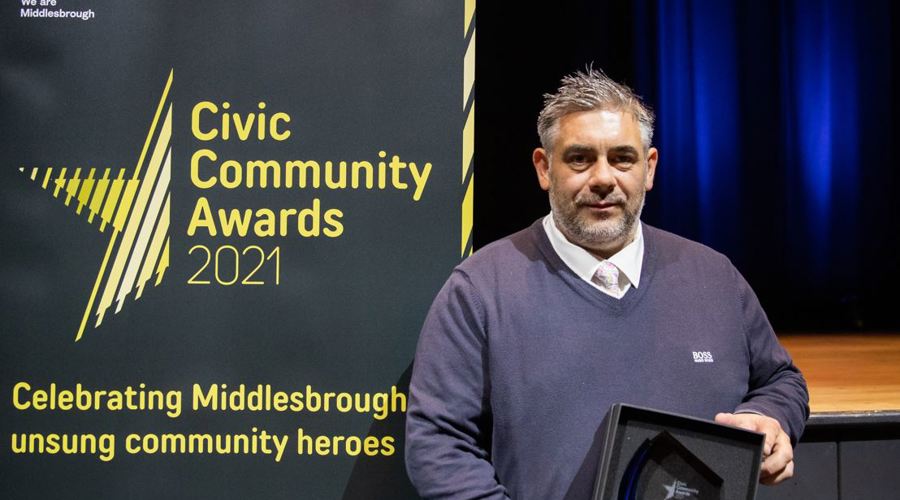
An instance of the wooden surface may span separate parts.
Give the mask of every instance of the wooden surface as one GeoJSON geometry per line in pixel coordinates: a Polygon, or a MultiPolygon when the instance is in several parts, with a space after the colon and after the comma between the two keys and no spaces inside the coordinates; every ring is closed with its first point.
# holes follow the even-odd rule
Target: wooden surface
{"type": "Polygon", "coordinates": [[[895,411],[900,410],[900,333],[890,334],[789,334],[781,333],[778,337],[805,376],[810,392],[810,406],[812,412],[852,412],[895,411]]]}

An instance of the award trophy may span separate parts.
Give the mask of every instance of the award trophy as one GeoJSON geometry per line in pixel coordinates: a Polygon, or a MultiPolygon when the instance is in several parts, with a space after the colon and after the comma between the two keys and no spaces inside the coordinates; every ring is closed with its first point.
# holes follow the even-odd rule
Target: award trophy
{"type": "Polygon", "coordinates": [[[620,483],[618,496],[619,500],[634,500],[659,497],[661,492],[665,492],[667,499],[696,498],[702,500],[721,500],[722,479],[667,431],[662,431],[654,437],[646,440],[635,453],[628,465],[620,483]]]}
{"type": "Polygon", "coordinates": [[[604,421],[602,450],[594,490],[593,500],[691,500],[754,499],[756,493],[764,435],[682,415],[617,403],[611,408],[604,421]]]}

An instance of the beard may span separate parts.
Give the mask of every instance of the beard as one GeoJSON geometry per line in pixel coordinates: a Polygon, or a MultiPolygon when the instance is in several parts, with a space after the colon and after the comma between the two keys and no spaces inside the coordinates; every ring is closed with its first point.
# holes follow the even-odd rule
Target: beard
{"type": "Polygon", "coordinates": [[[621,241],[623,246],[631,241],[636,222],[640,217],[644,204],[646,191],[642,190],[630,201],[622,194],[612,193],[603,197],[595,193],[579,194],[573,201],[551,186],[549,199],[554,220],[557,226],[572,243],[589,249],[602,248],[621,241]],[[583,208],[591,203],[616,203],[621,209],[621,213],[598,219],[589,216],[583,208]]]}

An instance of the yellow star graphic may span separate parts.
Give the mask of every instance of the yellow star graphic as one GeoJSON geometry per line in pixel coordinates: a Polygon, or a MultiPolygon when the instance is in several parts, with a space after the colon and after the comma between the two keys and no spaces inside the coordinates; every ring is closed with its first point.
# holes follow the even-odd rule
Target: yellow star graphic
{"type": "Polygon", "coordinates": [[[69,207],[74,199],[77,215],[87,209],[87,221],[92,224],[95,218],[100,218],[99,232],[104,232],[107,226],[111,227],[109,242],[80,325],[75,338],[76,342],[82,338],[92,309],[96,317],[95,328],[102,324],[106,311],[116,302],[116,314],[120,311],[129,293],[136,290],[135,300],[141,298],[146,284],[155,273],[156,277],[154,287],[160,283],[169,265],[169,249],[172,107],[169,97],[174,71],[170,71],[139,159],[131,177],[127,178],[125,169],[103,169],[102,177],[96,178],[97,169],[91,168],[83,179],[81,167],[73,169],[48,167],[21,168],[19,169],[55,197],[65,196],[65,205],[69,207]],[[147,155],[152,142],[153,147],[149,159],[147,155]]]}

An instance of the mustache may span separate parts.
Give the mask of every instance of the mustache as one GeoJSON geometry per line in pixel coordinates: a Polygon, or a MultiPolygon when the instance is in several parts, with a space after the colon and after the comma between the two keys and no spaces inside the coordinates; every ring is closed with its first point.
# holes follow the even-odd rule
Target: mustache
{"type": "Polygon", "coordinates": [[[580,194],[574,199],[575,204],[580,206],[604,203],[605,204],[625,204],[626,200],[624,196],[619,194],[612,193],[606,196],[602,196],[595,194],[580,194]]]}

